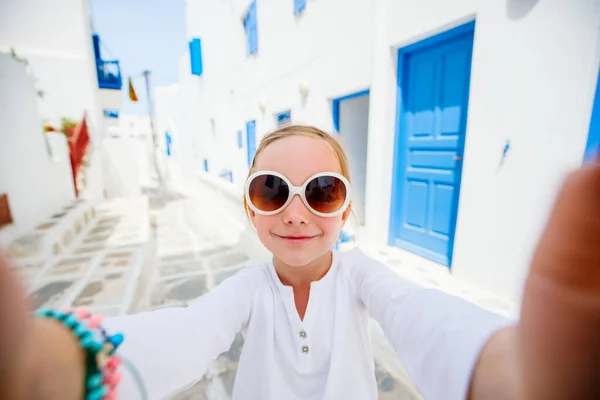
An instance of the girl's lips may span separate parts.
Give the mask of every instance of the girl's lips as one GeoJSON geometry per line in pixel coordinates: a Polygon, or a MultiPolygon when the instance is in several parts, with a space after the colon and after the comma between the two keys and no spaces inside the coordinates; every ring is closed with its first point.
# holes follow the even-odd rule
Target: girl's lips
{"type": "Polygon", "coordinates": [[[274,234],[276,236],[286,241],[293,243],[299,243],[306,242],[318,236],[319,235],[307,236],[301,236],[289,235],[291,236],[274,234]]]}

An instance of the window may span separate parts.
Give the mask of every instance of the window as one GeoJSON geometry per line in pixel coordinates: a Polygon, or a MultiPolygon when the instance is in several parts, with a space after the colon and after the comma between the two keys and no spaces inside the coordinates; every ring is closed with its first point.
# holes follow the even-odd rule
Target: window
{"type": "Polygon", "coordinates": [[[246,42],[247,54],[250,55],[257,53],[258,48],[257,37],[257,19],[256,4],[256,0],[253,0],[250,4],[248,11],[244,19],[244,28],[246,36],[246,42]]]}
{"type": "Polygon", "coordinates": [[[239,149],[243,148],[243,143],[242,132],[241,130],[237,132],[237,146],[239,149]]]}
{"type": "Polygon", "coordinates": [[[276,122],[278,127],[286,125],[290,123],[291,123],[291,110],[289,110],[276,114],[276,122]]]}
{"type": "Polygon", "coordinates": [[[229,182],[233,182],[232,173],[232,171],[230,170],[223,170],[222,172],[221,170],[220,177],[223,179],[229,182]]]}
{"type": "Polygon", "coordinates": [[[208,160],[206,159],[203,160],[204,169],[207,173],[209,169],[208,166],[208,160]]]}
{"type": "Polygon", "coordinates": [[[306,0],[294,0],[294,15],[298,16],[299,15],[300,15],[305,8],[306,6],[306,0]]]}
{"type": "Polygon", "coordinates": [[[191,73],[194,75],[201,76],[203,72],[202,54],[201,45],[201,40],[198,38],[193,38],[189,43],[190,58],[191,68],[191,73]]]}
{"type": "Polygon", "coordinates": [[[216,136],[216,126],[214,118],[212,118],[211,121],[211,129],[213,138],[217,137],[216,136]]]}

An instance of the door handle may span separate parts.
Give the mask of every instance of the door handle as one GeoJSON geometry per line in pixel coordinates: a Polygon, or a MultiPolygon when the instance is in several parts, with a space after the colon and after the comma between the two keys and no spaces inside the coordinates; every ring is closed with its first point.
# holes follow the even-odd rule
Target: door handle
{"type": "Polygon", "coordinates": [[[453,159],[455,161],[462,161],[463,159],[463,157],[461,156],[454,156],[453,159]]]}

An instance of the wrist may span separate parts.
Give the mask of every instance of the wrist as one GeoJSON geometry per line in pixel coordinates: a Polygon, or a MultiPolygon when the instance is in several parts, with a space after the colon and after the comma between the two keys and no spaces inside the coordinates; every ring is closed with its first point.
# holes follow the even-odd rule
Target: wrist
{"type": "Polygon", "coordinates": [[[73,335],[71,331],[58,322],[48,319],[41,319],[35,318],[30,321],[28,333],[28,343],[25,371],[26,399],[52,399],[79,400],[83,398],[84,392],[85,370],[85,352],[80,346],[77,339],[73,335]]]}

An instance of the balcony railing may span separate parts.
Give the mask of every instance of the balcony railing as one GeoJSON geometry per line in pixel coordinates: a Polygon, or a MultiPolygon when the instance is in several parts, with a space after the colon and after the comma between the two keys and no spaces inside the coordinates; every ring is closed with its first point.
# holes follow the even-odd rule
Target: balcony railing
{"type": "Polygon", "coordinates": [[[119,61],[115,60],[108,60],[96,59],[96,63],[99,87],[101,89],[106,89],[121,90],[122,86],[122,79],[120,70],[119,61]]]}

